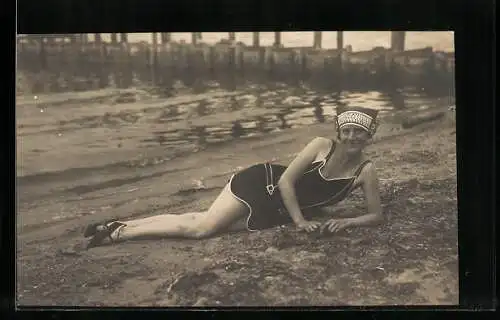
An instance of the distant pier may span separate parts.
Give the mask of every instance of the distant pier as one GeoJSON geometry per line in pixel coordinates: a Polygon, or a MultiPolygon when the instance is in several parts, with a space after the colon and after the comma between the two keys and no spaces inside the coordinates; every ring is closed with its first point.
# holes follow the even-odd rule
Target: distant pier
{"type": "Polygon", "coordinates": [[[206,82],[216,81],[223,87],[230,89],[249,82],[258,83],[282,82],[291,85],[306,85],[313,88],[329,90],[346,88],[355,89],[393,90],[407,86],[433,90],[448,90],[453,87],[455,66],[453,53],[435,51],[430,47],[413,50],[404,50],[405,32],[392,32],[390,48],[376,47],[369,51],[353,52],[348,44],[344,47],[342,32],[337,33],[337,49],[322,49],[321,32],[315,32],[310,47],[288,48],[282,46],[280,32],[276,32],[274,46],[260,47],[259,32],[254,32],[252,45],[248,46],[235,40],[234,33],[229,33],[228,38],[213,45],[202,43],[201,33],[193,33],[191,43],[172,41],[169,33],[153,33],[153,43],[129,43],[127,34],[111,34],[111,42],[104,42],[99,34],[95,34],[91,42],[86,34],[58,35],[30,35],[18,36],[17,65],[17,93],[39,93],[92,90],[111,87],[122,88],[137,86],[148,86],[171,87],[176,81],[182,81],[186,86],[203,87],[206,82]]]}

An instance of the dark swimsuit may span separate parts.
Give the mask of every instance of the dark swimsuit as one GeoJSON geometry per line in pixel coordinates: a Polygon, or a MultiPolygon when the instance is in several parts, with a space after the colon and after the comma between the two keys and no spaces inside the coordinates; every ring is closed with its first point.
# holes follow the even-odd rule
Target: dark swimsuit
{"type": "MultiPolygon", "coordinates": [[[[249,207],[250,211],[247,221],[247,228],[251,231],[269,228],[289,223],[293,221],[284,205],[277,183],[287,167],[278,164],[263,163],[254,165],[239,172],[232,176],[229,182],[231,193],[239,200],[249,207]]],[[[370,160],[363,162],[357,169],[352,177],[335,179],[326,179],[321,173],[321,169],[331,156],[336,148],[334,143],[324,160],[314,161],[295,185],[296,193],[301,210],[312,208],[319,208],[335,204],[346,198],[353,189],[353,184],[363,168],[370,160]]]]}

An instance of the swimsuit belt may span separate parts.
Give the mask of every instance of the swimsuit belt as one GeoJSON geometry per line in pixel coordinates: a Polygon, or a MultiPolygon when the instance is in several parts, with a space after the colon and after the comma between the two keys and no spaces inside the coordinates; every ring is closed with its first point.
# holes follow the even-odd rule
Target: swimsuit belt
{"type": "Polygon", "coordinates": [[[270,164],[266,163],[263,165],[265,166],[266,178],[266,190],[269,195],[272,196],[276,187],[275,183],[274,182],[274,178],[273,174],[272,167],[270,164]]]}

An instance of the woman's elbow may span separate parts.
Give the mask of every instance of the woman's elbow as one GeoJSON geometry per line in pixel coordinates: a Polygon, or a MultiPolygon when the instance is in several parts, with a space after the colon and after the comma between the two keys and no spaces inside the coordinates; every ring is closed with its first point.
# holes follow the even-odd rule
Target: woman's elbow
{"type": "Polygon", "coordinates": [[[381,212],[382,213],[377,213],[373,215],[373,224],[377,226],[384,224],[386,222],[386,218],[384,214],[381,212]]]}
{"type": "Polygon", "coordinates": [[[292,188],[294,185],[294,183],[288,179],[284,177],[283,177],[279,179],[278,183],[278,187],[282,190],[284,190],[292,188]]]}

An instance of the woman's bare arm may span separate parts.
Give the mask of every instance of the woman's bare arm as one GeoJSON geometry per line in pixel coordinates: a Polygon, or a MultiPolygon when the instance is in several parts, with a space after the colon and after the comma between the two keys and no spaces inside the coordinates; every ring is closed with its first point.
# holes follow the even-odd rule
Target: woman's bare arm
{"type": "Polygon", "coordinates": [[[349,208],[349,210],[339,210],[338,204],[336,205],[320,208],[314,209],[319,211],[320,215],[329,216],[330,216],[341,219],[342,218],[352,218],[360,216],[364,214],[364,212],[360,210],[349,208]]]}
{"type": "Polygon", "coordinates": [[[316,158],[319,153],[327,148],[331,147],[331,141],[324,138],[316,138],[308,144],[290,164],[282,175],[278,183],[278,186],[281,193],[284,204],[294,222],[298,225],[306,221],[300,209],[295,190],[295,185],[298,180],[316,158]]]}
{"type": "Polygon", "coordinates": [[[364,194],[366,207],[367,207],[367,214],[353,218],[349,218],[350,225],[355,226],[363,226],[376,225],[383,222],[384,220],[381,203],[380,194],[379,182],[375,167],[372,163],[368,163],[363,169],[361,173],[361,188],[364,194]]]}
{"type": "Polygon", "coordinates": [[[359,180],[359,185],[363,191],[365,199],[365,203],[367,208],[367,213],[363,215],[356,213],[357,217],[348,217],[345,214],[343,218],[334,218],[327,221],[321,228],[321,232],[327,229],[331,232],[335,233],[347,228],[361,226],[373,226],[382,223],[384,220],[380,198],[379,182],[374,165],[369,162],[363,169],[357,180],[359,180]]]}

